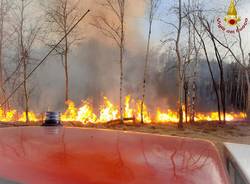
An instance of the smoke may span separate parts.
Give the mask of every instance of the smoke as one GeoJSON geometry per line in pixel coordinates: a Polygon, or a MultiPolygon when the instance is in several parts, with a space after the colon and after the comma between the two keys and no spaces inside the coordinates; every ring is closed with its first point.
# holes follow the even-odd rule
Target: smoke
{"type": "MultiPolygon", "coordinates": [[[[82,100],[90,99],[93,103],[96,110],[101,103],[104,96],[107,96],[113,102],[119,104],[119,86],[120,80],[119,51],[115,43],[112,39],[106,37],[98,30],[91,25],[95,16],[105,14],[109,20],[113,19],[114,23],[117,23],[111,11],[104,8],[100,5],[100,1],[84,0],[79,8],[83,14],[85,10],[90,9],[91,12],[78,29],[84,38],[81,42],[72,46],[70,52],[69,61],[70,99],[74,101],[79,105],[82,100]]],[[[124,84],[125,95],[130,94],[133,98],[137,100],[141,98],[146,45],[145,35],[147,28],[145,21],[147,10],[144,0],[136,1],[128,0],[126,7],[125,55],[124,68],[125,79],[124,84]]],[[[33,89],[30,101],[31,109],[38,112],[42,112],[47,110],[62,111],[65,107],[65,76],[63,67],[60,56],[52,55],[49,58],[33,77],[29,82],[29,87],[33,89]]],[[[150,109],[154,109],[158,106],[164,108],[175,108],[177,104],[176,67],[176,59],[173,52],[167,50],[166,54],[160,53],[158,47],[151,50],[148,78],[148,82],[146,98],[146,102],[150,109]]],[[[199,95],[203,97],[210,96],[207,89],[211,89],[210,82],[204,86],[204,81],[210,81],[210,77],[207,68],[203,62],[199,67],[199,76],[197,80],[200,80],[199,87],[199,95]]],[[[197,105],[203,109],[210,108],[214,108],[214,95],[210,98],[201,98],[197,105]]],[[[45,46],[36,49],[36,58],[42,58],[48,50],[45,46]]]]}
{"type": "MultiPolygon", "coordinates": [[[[96,15],[104,15],[116,24],[117,18],[114,18],[114,14],[109,10],[104,9],[101,5],[100,1],[85,0],[81,5],[81,13],[90,8],[91,12],[78,29],[79,34],[83,34],[84,38],[82,41],[72,47],[70,52],[69,61],[70,98],[72,100],[80,104],[81,100],[86,99],[91,99],[96,108],[101,102],[104,95],[109,97],[113,102],[118,104],[119,100],[119,75],[120,71],[119,60],[119,51],[114,40],[106,37],[98,30],[91,25],[96,15]]],[[[125,82],[124,86],[126,94],[131,93],[137,100],[140,96],[141,85],[142,86],[145,49],[144,32],[141,32],[138,22],[144,22],[145,13],[146,13],[144,0],[135,3],[131,1],[127,1],[126,7],[125,44],[125,60],[124,64],[125,82]]],[[[64,106],[65,82],[64,70],[60,56],[52,55],[40,69],[30,82],[30,86],[36,86],[31,95],[31,108],[39,112],[49,110],[63,110],[64,106]]],[[[46,54],[47,48],[39,48],[40,53],[46,54]]]]}

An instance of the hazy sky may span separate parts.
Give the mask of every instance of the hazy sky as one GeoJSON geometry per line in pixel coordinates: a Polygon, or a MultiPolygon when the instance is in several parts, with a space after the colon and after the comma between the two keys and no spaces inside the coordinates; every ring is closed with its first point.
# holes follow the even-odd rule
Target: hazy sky
{"type": "MultiPolygon", "coordinates": [[[[153,32],[152,37],[155,45],[159,44],[160,40],[174,30],[170,26],[165,24],[160,20],[162,19],[169,22],[176,24],[176,16],[170,10],[174,5],[178,5],[178,0],[161,0],[161,5],[153,25],[153,32]]],[[[133,30],[129,30],[137,32],[139,29],[139,33],[146,39],[148,29],[148,25],[146,12],[147,10],[142,3],[146,0],[129,0],[129,9],[132,9],[132,14],[131,11],[127,13],[128,22],[135,22],[133,30]],[[145,9],[145,13],[143,16],[143,9],[145,9]]],[[[204,9],[216,9],[225,12],[217,15],[211,15],[212,19],[216,20],[217,17],[224,17],[227,12],[228,7],[231,0],[200,0],[200,3],[204,5],[204,9]]],[[[250,29],[250,0],[240,0],[237,6],[238,14],[242,19],[249,18],[249,26],[244,30],[243,35],[246,42],[250,41],[249,39],[250,29]]],[[[94,2],[99,2],[94,0],[83,0],[83,9],[88,9],[88,8],[92,10],[91,15],[95,14],[98,10],[98,6],[94,2]]],[[[33,11],[39,12],[36,10],[39,7],[32,7],[33,11]]],[[[183,3],[187,3],[188,0],[183,0],[183,3]]]]}

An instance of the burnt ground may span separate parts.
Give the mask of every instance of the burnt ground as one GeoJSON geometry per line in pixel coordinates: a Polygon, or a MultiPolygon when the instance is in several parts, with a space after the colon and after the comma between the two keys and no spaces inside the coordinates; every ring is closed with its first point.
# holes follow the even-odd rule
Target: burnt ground
{"type": "MultiPolygon", "coordinates": [[[[75,122],[69,123],[64,123],[65,126],[72,127],[83,127],[94,128],[109,129],[127,131],[131,131],[149,133],[155,134],[177,136],[195,138],[209,140],[213,142],[217,146],[221,153],[223,149],[222,142],[229,142],[245,144],[250,144],[250,122],[229,122],[225,125],[221,125],[216,122],[206,122],[198,123],[191,125],[186,125],[183,130],[178,129],[176,124],[166,124],[162,125],[156,124],[145,125],[139,124],[129,124],[123,125],[115,122],[111,122],[107,124],[103,124],[93,125],[94,124],[85,125],[75,122]]],[[[29,126],[40,126],[42,123],[31,123],[28,125],[24,123],[0,123],[0,128],[8,127],[29,126]]]]}

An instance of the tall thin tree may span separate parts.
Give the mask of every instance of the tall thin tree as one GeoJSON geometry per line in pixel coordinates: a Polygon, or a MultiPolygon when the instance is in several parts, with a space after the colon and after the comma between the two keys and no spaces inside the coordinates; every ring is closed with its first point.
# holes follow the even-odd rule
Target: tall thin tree
{"type": "Polygon", "coordinates": [[[127,0],[103,0],[100,4],[103,8],[108,10],[112,12],[112,13],[115,18],[114,20],[110,20],[109,18],[104,15],[100,15],[95,17],[95,21],[91,24],[95,27],[101,31],[103,35],[107,37],[112,39],[116,44],[119,50],[120,75],[120,103],[119,101],[120,117],[121,122],[122,124],[124,120],[123,107],[124,96],[123,94],[124,66],[124,62],[125,40],[125,16],[126,4],[127,0]]]}
{"type": "Polygon", "coordinates": [[[48,0],[41,3],[44,9],[46,16],[46,21],[48,24],[48,30],[50,34],[48,36],[47,45],[50,47],[54,47],[56,40],[66,35],[64,42],[56,49],[56,54],[58,54],[62,60],[65,76],[65,101],[68,101],[70,97],[70,93],[69,62],[69,55],[71,47],[78,42],[84,39],[79,29],[75,29],[69,36],[67,33],[72,26],[76,23],[81,14],[79,8],[81,5],[81,0],[48,0]]]}
{"type": "Polygon", "coordinates": [[[16,7],[14,11],[15,19],[16,20],[14,26],[15,31],[17,35],[18,60],[18,63],[20,63],[20,68],[21,80],[24,80],[23,87],[24,109],[25,107],[26,123],[30,122],[29,121],[29,102],[31,90],[28,84],[28,80],[25,80],[28,74],[32,59],[31,57],[32,49],[36,41],[37,41],[38,35],[40,31],[40,25],[38,19],[36,22],[33,17],[34,23],[32,24],[26,15],[31,10],[29,9],[33,2],[32,0],[22,0],[20,1],[16,1],[16,7]]]}
{"type": "Polygon", "coordinates": [[[147,39],[147,44],[145,60],[144,72],[143,79],[142,93],[141,110],[141,123],[144,123],[144,107],[146,95],[146,88],[148,80],[148,66],[149,62],[150,50],[151,39],[152,29],[153,21],[159,7],[161,1],[159,0],[147,0],[148,3],[149,1],[149,12],[148,21],[149,25],[147,39]]]}
{"type": "Polygon", "coordinates": [[[178,19],[177,34],[175,42],[175,49],[177,57],[177,77],[178,95],[178,106],[179,118],[179,122],[178,126],[181,130],[183,127],[183,111],[182,107],[183,99],[183,89],[184,85],[183,80],[183,66],[181,54],[180,48],[180,44],[182,28],[183,21],[182,12],[182,0],[179,0],[178,3],[178,19]]]}
{"type": "Polygon", "coordinates": [[[1,0],[0,3],[0,81],[1,91],[0,95],[1,95],[0,99],[3,100],[5,100],[6,88],[5,90],[4,81],[5,80],[4,73],[4,52],[5,38],[4,36],[6,19],[7,15],[9,12],[11,5],[9,1],[5,0],[1,0]]]}

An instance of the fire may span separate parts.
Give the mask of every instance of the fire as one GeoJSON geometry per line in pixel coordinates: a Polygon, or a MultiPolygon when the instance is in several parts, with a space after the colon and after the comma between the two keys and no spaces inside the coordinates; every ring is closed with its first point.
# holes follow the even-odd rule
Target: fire
{"type": "Polygon", "coordinates": [[[123,117],[127,118],[130,118],[134,116],[134,111],[131,107],[131,97],[129,94],[127,97],[126,95],[125,102],[125,116],[123,117]]]}
{"type": "Polygon", "coordinates": [[[101,107],[100,109],[100,113],[99,122],[103,123],[118,119],[119,119],[119,112],[118,107],[114,105],[109,101],[107,97],[104,97],[104,103],[101,107]]]}
{"type": "Polygon", "coordinates": [[[152,118],[151,120],[150,113],[148,111],[147,107],[144,103],[143,108],[143,112],[141,115],[141,103],[143,102],[139,101],[137,103],[137,108],[136,119],[137,121],[141,121],[141,118],[143,115],[143,119],[144,123],[152,123],[152,118]]]}
{"type": "MultiPolygon", "coordinates": [[[[103,97],[103,102],[101,106],[100,104],[99,112],[95,112],[93,106],[89,100],[83,101],[78,108],[73,101],[66,102],[67,108],[62,114],[61,120],[65,122],[80,122],[84,124],[92,123],[93,124],[101,123],[105,123],[116,120],[119,120],[120,116],[119,106],[116,105],[110,101],[107,97],[103,97]]],[[[144,123],[158,123],[162,124],[167,122],[178,123],[179,120],[177,112],[170,109],[165,110],[161,108],[156,108],[156,111],[149,111],[147,106],[148,105],[144,104],[143,111],[143,117],[144,123]]],[[[133,123],[141,122],[141,101],[132,99],[131,96],[126,96],[124,103],[124,115],[125,121],[133,121],[133,123]]],[[[26,122],[26,113],[18,113],[18,111],[14,109],[9,110],[5,110],[2,108],[0,108],[0,122],[26,122]]],[[[196,113],[195,117],[195,121],[219,121],[219,116],[218,112],[211,112],[209,113],[196,113]]],[[[226,120],[229,121],[241,120],[246,118],[246,113],[232,113],[226,113],[226,120]]],[[[32,111],[28,113],[29,119],[32,122],[42,121],[41,117],[32,111]]],[[[185,111],[184,106],[183,108],[183,113],[185,111]]],[[[190,118],[188,115],[188,121],[190,118]]],[[[185,118],[185,112],[184,116],[185,118]]]]}
{"type": "Polygon", "coordinates": [[[162,109],[158,109],[157,111],[156,118],[156,122],[162,123],[167,122],[173,122],[177,123],[179,120],[177,112],[172,112],[174,111],[169,110],[165,113],[160,110],[162,109]]]}
{"type": "Polygon", "coordinates": [[[13,120],[14,119],[15,119],[17,112],[16,110],[6,111],[4,111],[1,107],[0,109],[0,121],[3,122],[9,122],[13,120]]]}
{"type": "Polygon", "coordinates": [[[68,106],[67,110],[63,113],[61,117],[62,121],[75,121],[77,117],[78,111],[78,109],[76,107],[74,102],[70,100],[66,102],[67,107],[68,106]]]}
{"type": "MultiPolygon", "coordinates": [[[[18,114],[17,110],[13,110],[5,111],[4,109],[0,108],[0,121],[3,122],[12,122],[16,121],[21,122],[26,122],[26,113],[24,112],[20,115],[22,116],[18,116],[18,114]]],[[[29,121],[34,122],[39,121],[39,119],[38,119],[36,114],[33,112],[28,112],[29,121]]]]}
{"type": "MultiPolygon", "coordinates": [[[[218,112],[210,112],[212,113],[204,114],[198,113],[195,118],[195,121],[217,121],[219,120],[219,116],[218,112]]],[[[226,121],[230,121],[244,119],[246,118],[246,114],[242,113],[236,114],[238,113],[226,113],[226,121]]],[[[223,118],[223,116],[221,113],[221,118],[223,118]]]]}
{"type": "MultiPolygon", "coordinates": [[[[35,122],[39,121],[36,114],[33,112],[28,112],[29,121],[34,122],[35,122]]],[[[20,122],[26,122],[26,114],[24,111],[21,116],[18,120],[20,122]]]]}
{"type": "MultiPolygon", "coordinates": [[[[99,119],[93,111],[93,107],[86,100],[83,104],[79,109],[76,108],[74,103],[71,101],[67,103],[68,108],[62,117],[62,121],[79,121],[83,123],[104,123],[119,119],[120,117],[119,110],[118,106],[114,105],[107,97],[103,97],[103,105],[100,106],[99,119]]],[[[148,110],[147,106],[144,103],[143,112],[143,117],[144,123],[165,123],[167,122],[178,123],[179,120],[177,112],[169,109],[165,111],[159,108],[157,109],[156,113],[151,114],[148,110]]],[[[134,99],[133,100],[129,94],[125,99],[124,108],[124,119],[133,119],[137,122],[141,122],[141,100],[136,101],[134,99]]],[[[195,121],[219,121],[219,116],[217,112],[213,112],[209,113],[196,113],[195,121]]],[[[231,121],[245,119],[247,114],[242,113],[226,113],[226,121],[231,121]]],[[[183,108],[183,113],[185,111],[184,106],[183,108]]],[[[188,116],[188,121],[190,118],[188,116]]],[[[185,117],[185,112],[184,114],[185,117]]]]}
{"type": "Polygon", "coordinates": [[[74,102],[69,100],[70,101],[66,102],[66,105],[68,105],[68,107],[66,111],[62,114],[61,119],[63,121],[78,121],[84,123],[95,123],[97,119],[97,116],[93,113],[93,109],[89,103],[88,101],[84,101],[83,100],[82,105],[79,109],[75,106],[74,102]]]}
{"type": "Polygon", "coordinates": [[[90,105],[88,101],[84,101],[82,107],[79,108],[77,115],[77,121],[84,123],[95,123],[97,121],[97,117],[94,113],[93,111],[93,107],[90,105]]]}

